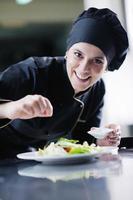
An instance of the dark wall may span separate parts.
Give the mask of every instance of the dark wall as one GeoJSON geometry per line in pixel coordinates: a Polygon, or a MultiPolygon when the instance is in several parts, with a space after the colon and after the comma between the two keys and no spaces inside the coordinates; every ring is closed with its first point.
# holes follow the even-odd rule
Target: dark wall
{"type": "Polygon", "coordinates": [[[31,56],[58,56],[64,55],[66,46],[66,40],[67,36],[70,26],[70,24],[64,24],[59,23],[55,24],[50,23],[52,24],[28,24],[27,26],[16,28],[0,28],[0,70],[4,69],[10,65],[31,56]]]}

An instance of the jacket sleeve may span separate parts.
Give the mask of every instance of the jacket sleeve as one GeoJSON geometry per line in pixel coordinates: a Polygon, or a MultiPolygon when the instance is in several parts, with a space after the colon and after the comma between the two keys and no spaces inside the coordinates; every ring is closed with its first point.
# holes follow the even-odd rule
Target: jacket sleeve
{"type": "Polygon", "coordinates": [[[102,114],[102,110],[104,105],[104,101],[105,87],[103,80],[100,80],[92,89],[89,96],[87,103],[85,103],[84,111],[83,114],[80,119],[72,133],[72,137],[75,139],[78,139],[82,144],[84,141],[88,141],[89,144],[94,143],[96,143],[96,138],[95,138],[87,133],[92,127],[99,127],[101,122],[102,114]]]}
{"type": "MultiPolygon", "coordinates": [[[[27,95],[28,94],[32,94],[34,89],[35,76],[36,66],[33,58],[28,58],[28,59],[13,65],[7,68],[7,69],[0,73],[0,104],[1,104],[8,101],[17,100],[27,95]]],[[[8,119],[0,119],[0,128],[2,128],[7,125],[12,121],[8,119]]]]}
{"type": "Polygon", "coordinates": [[[36,75],[35,74],[36,70],[36,66],[33,58],[32,57],[13,65],[7,68],[7,69],[0,73],[0,99],[17,100],[23,97],[28,94],[32,94],[32,92],[33,92],[36,79],[36,75]]]}

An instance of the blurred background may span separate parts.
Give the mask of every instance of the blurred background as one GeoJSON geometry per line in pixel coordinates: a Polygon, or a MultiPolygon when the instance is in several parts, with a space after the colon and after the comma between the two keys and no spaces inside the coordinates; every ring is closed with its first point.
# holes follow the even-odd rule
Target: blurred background
{"type": "Polygon", "coordinates": [[[106,88],[107,92],[105,98],[105,103],[102,124],[110,123],[119,123],[122,127],[122,136],[133,136],[133,105],[132,107],[133,99],[133,43],[133,1],[129,0],[66,0],[0,0],[0,71],[1,71],[10,65],[31,56],[60,56],[65,54],[66,41],[67,35],[70,29],[73,20],[82,10],[91,7],[103,8],[106,7],[111,9],[116,12],[121,22],[127,31],[129,38],[130,46],[128,55],[122,67],[118,71],[112,72],[108,72],[103,76],[106,83],[106,88]]]}

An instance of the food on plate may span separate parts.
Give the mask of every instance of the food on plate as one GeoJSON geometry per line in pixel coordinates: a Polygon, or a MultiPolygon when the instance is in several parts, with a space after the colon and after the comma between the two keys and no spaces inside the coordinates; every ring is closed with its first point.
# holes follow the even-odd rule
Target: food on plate
{"type": "Polygon", "coordinates": [[[44,155],[52,155],[50,156],[58,155],[62,156],[67,155],[79,154],[92,153],[96,153],[101,151],[101,147],[94,145],[96,144],[89,145],[86,141],[82,144],[78,144],[78,140],[71,140],[64,138],[60,138],[56,143],[52,142],[47,146],[42,149],[39,148],[38,153],[38,154],[43,156],[44,155]]]}

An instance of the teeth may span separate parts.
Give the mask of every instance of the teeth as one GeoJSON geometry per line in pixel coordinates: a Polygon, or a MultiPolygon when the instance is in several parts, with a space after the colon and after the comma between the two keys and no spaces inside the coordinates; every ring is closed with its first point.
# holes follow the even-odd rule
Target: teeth
{"type": "Polygon", "coordinates": [[[77,74],[76,74],[79,79],[84,80],[88,79],[88,77],[82,77],[81,75],[77,74]]]}

